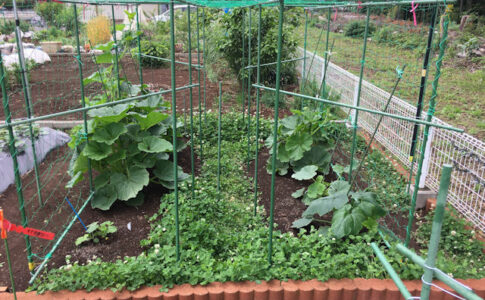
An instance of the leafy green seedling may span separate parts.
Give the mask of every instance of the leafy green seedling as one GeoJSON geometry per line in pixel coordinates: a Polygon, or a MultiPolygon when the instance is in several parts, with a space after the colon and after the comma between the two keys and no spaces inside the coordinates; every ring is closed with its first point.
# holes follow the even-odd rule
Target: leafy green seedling
{"type": "Polygon", "coordinates": [[[100,242],[103,239],[107,240],[109,235],[118,231],[117,230],[112,221],[107,221],[100,224],[97,221],[92,223],[87,226],[86,234],[76,239],[75,244],[77,246],[90,241],[96,244],[100,242]]]}

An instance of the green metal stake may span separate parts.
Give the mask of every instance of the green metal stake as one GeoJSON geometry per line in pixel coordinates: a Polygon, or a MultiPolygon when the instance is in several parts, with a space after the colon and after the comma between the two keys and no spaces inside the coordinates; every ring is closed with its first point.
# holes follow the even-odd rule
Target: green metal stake
{"type": "MultiPolygon", "coordinates": [[[[328,57],[329,43],[330,24],[331,20],[331,10],[329,7],[327,17],[327,25],[326,40],[324,58],[324,71],[323,78],[320,89],[321,93],[320,94],[322,98],[325,92],[326,79],[328,63],[329,55],[328,57]]],[[[321,103],[320,108],[320,112],[322,112],[324,107],[323,103],[321,103]]],[[[332,47],[333,49],[333,44],[332,47]]]]}
{"type": "MultiPolygon", "coordinates": [[[[202,164],[203,158],[203,144],[204,134],[202,126],[202,116],[201,93],[201,70],[199,67],[198,72],[198,100],[199,128],[199,132],[200,154],[200,160],[202,164]]],[[[199,32],[200,34],[199,25],[199,8],[197,5],[196,10],[196,26],[197,48],[197,63],[200,67],[200,37],[199,32]]],[[[204,67],[205,65],[205,60],[204,62],[204,67]]]]}
{"type": "Polygon", "coordinates": [[[280,85],[281,73],[282,39],[282,34],[284,10],[284,0],[279,0],[279,16],[278,23],[277,62],[276,76],[275,93],[275,114],[274,118],[273,141],[272,164],[271,190],[270,199],[270,214],[268,254],[268,262],[272,265],[272,243],[274,223],[274,209],[275,187],[276,168],[277,146],[278,129],[279,107],[280,85]]]}
{"type": "Polygon", "coordinates": [[[116,26],[114,9],[114,5],[111,5],[112,14],[113,26],[113,36],[115,55],[115,67],[117,82],[118,97],[122,96],[121,95],[121,90],[119,73],[118,56],[118,48],[116,36],[116,26]]]}
{"type": "Polygon", "coordinates": [[[218,119],[218,151],[217,158],[218,156],[217,171],[217,195],[219,201],[220,199],[220,192],[221,182],[220,178],[221,174],[221,128],[222,108],[222,82],[219,82],[219,88],[218,119]]]}
{"type": "Polygon", "coordinates": [[[171,54],[171,72],[172,106],[172,115],[173,149],[173,162],[174,184],[175,210],[176,241],[176,255],[177,261],[180,261],[180,248],[179,225],[179,218],[178,195],[178,183],[177,150],[177,132],[176,95],[175,67],[175,23],[173,3],[172,0],[169,4],[170,10],[170,32],[171,54]]]}
{"type": "MultiPolygon", "coordinates": [[[[250,142],[251,134],[251,108],[250,110],[251,104],[251,82],[252,68],[248,68],[247,90],[247,97],[248,105],[247,103],[248,113],[248,119],[247,130],[248,134],[247,149],[247,170],[249,173],[250,163],[251,141],[250,142]]],[[[249,27],[248,36],[248,66],[251,65],[251,28],[252,24],[251,15],[251,8],[248,8],[248,23],[249,27]]]]}
{"type": "MultiPolygon", "coordinates": [[[[258,198],[258,162],[259,140],[259,128],[260,110],[259,112],[260,106],[260,90],[259,87],[256,91],[256,122],[255,143],[256,141],[255,150],[255,157],[254,172],[255,172],[254,179],[254,215],[256,216],[257,212],[258,198]]],[[[260,4],[258,7],[258,35],[257,40],[258,38],[257,45],[258,43],[257,50],[257,84],[260,84],[260,71],[261,37],[261,27],[262,7],[260,4]]]]}
{"type": "MultiPolygon", "coordinates": [[[[364,43],[363,47],[361,64],[359,80],[357,96],[357,101],[356,106],[358,107],[360,103],[360,97],[363,78],[364,67],[365,63],[365,58],[367,43],[369,25],[370,15],[370,9],[368,6],[367,10],[366,23],[364,37],[364,43]]],[[[352,184],[352,175],[353,161],[357,144],[357,129],[358,115],[359,111],[356,109],[354,119],[352,120],[353,124],[353,128],[352,145],[350,161],[349,166],[349,184],[352,184]]]]}
{"type": "Polygon", "coordinates": [[[428,255],[426,262],[426,266],[422,280],[423,282],[421,293],[421,300],[428,300],[430,293],[430,284],[433,279],[433,269],[435,266],[435,262],[439,248],[439,245],[444,214],[451,177],[452,167],[451,165],[443,165],[442,172],[437,200],[433,222],[429,246],[428,255]]]}
{"type": "MultiPolygon", "coordinates": [[[[427,122],[431,122],[433,117],[436,105],[436,102],[438,82],[441,75],[441,68],[442,62],[444,55],[448,33],[449,18],[448,15],[445,15],[445,20],[443,24],[443,35],[439,44],[440,50],[438,58],[436,62],[436,71],[434,79],[432,83],[432,87],[433,91],[429,102],[429,106],[427,114],[427,122]]],[[[425,125],[424,134],[420,152],[421,153],[418,164],[418,167],[415,179],[415,183],[409,214],[406,237],[405,244],[406,246],[409,245],[411,234],[412,226],[414,219],[414,213],[416,205],[416,201],[419,188],[419,184],[421,179],[422,169],[425,156],[426,148],[430,127],[429,125],[425,125]]]]}
{"type": "MultiPolygon", "coordinates": [[[[136,17],[137,37],[138,54],[139,72],[139,76],[140,84],[143,85],[143,75],[142,71],[143,71],[141,60],[141,40],[140,33],[139,14],[139,6],[140,5],[136,4],[136,17]]],[[[190,22],[189,24],[189,36],[190,34],[190,22]]]]}
{"type": "MultiPolygon", "coordinates": [[[[242,30],[241,34],[242,38],[242,45],[241,70],[242,80],[241,97],[242,107],[243,125],[245,121],[245,94],[244,96],[245,88],[244,70],[245,62],[245,27],[246,23],[245,22],[246,18],[245,17],[245,12],[243,8],[242,17],[242,30]]],[[[248,65],[250,64],[249,62],[248,65]]]]}
{"type": "MultiPolygon", "coordinates": [[[[15,144],[15,140],[14,133],[13,129],[11,125],[11,115],[9,105],[9,100],[5,82],[5,72],[3,64],[3,58],[0,54],[0,84],[2,92],[3,105],[5,117],[5,125],[7,125],[8,132],[9,136],[9,151],[12,158],[15,180],[17,196],[19,204],[19,210],[20,210],[22,226],[26,227],[28,226],[28,222],[25,211],[24,204],[24,198],[22,190],[22,185],[20,173],[18,164],[17,155],[17,150],[15,144]]],[[[29,268],[31,272],[34,268],[32,261],[32,253],[31,248],[30,239],[28,235],[23,235],[26,243],[27,256],[29,268]]]]}
{"type": "MultiPolygon", "coordinates": [[[[79,32],[77,7],[76,4],[73,4],[74,15],[75,19],[75,31],[76,41],[77,55],[76,59],[78,63],[79,69],[80,79],[81,97],[81,101],[82,107],[86,107],[85,100],[85,93],[83,79],[83,73],[82,66],[83,66],[80,48],[79,32]]],[[[90,191],[94,191],[93,177],[92,174],[91,159],[88,159],[88,169],[89,181],[90,191]]],[[[87,119],[87,112],[83,110],[83,115],[84,131],[86,134],[86,141],[89,142],[87,139],[88,128],[87,119]]]]}
{"type": "Polygon", "coordinates": [[[6,254],[7,263],[8,263],[9,274],[11,282],[12,287],[12,291],[14,298],[14,300],[17,300],[17,298],[15,284],[13,275],[13,271],[11,261],[9,248],[7,240],[7,239],[5,236],[4,242],[6,254]]]}
{"type": "MultiPolygon", "coordinates": [[[[193,119],[193,90],[191,87],[189,90],[190,118],[190,133],[191,155],[191,176],[192,182],[191,186],[192,198],[195,199],[195,172],[194,149],[194,142],[193,119]]],[[[188,46],[189,58],[188,56],[189,64],[189,85],[192,85],[192,61],[191,30],[191,21],[190,16],[191,12],[190,5],[187,5],[187,9],[188,31],[188,46]]]]}
{"type": "MultiPolygon", "coordinates": [[[[21,34],[19,26],[20,21],[19,20],[16,4],[16,0],[12,0],[14,11],[14,16],[16,24],[15,30],[16,42],[18,51],[19,63],[25,103],[26,104],[27,116],[30,119],[33,115],[33,109],[31,103],[31,98],[29,81],[27,73],[24,55],[24,51],[23,44],[21,38],[21,34]]],[[[42,198],[40,178],[37,159],[34,134],[32,124],[29,124],[29,133],[31,144],[32,152],[33,150],[34,169],[37,192],[39,204],[42,208],[43,204],[44,206],[42,198]]]]}
{"type": "MultiPolygon", "coordinates": [[[[206,48],[206,37],[205,30],[206,26],[205,21],[206,23],[205,16],[205,9],[204,7],[202,12],[203,14],[202,32],[203,52],[203,59],[204,65],[205,67],[207,49],[206,48]]],[[[204,87],[204,108],[203,112],[204,122],[204,126],[206,129],[207,125],[207,121],[206,114],[207,109],[206,100],[207,93],[206,92],[207,72],[208,71],[204,68],[203,72],[204,78],[204,83],[203,81],[204,87]]]]}
{"type": "Polygon", "coordinates": [[[391,265],[387,260],[383,253],[382,253],[377,245],[373,242],[372,241],[371,246],[374,252],[379,260],[383,265],[385,269],[398,288],[402,295],[403,295],[404,299],[412,299],[412,295],[411,294],[391,265]]]}
{"type": "MultiPolygon", "coordinates": [[[[303,85],[305,81],[306,71],[306,59],[307,39],[308,19],[308,12],[305,8],[305,19],[304,38],[303,57],[302,79],[301,81],[300,88],[300,92],[303,93],[303,85]]],[[[300,110],[302,110],[304,105],[303,104],[303,99],[301,99],[300,102],[300,110]]]]}

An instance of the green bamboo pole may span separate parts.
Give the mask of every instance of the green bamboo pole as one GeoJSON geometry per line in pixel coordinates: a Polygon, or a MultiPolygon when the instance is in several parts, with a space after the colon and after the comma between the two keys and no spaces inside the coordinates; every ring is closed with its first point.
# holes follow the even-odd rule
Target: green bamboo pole
{"type": "MultiPolygon", "coordinates": [[[[300,88],[300,92],[303,93],[303,83],[305,82],[306,74],[306,59],[307,39],[308,19],[308,11],[309,10],[305,9],[305,18],[304,37],[303,57],[302,80],[301,78],[300,88]]],[[[303,108],[303,99],[301,99],[300,102],[300,110],[304,109],[303,108]]]]}
{"type": "MultiPolygon", "coordinates": [[[[259,112],[260,106],[260,89],[256,89],[256,122],[255,143],[256,141],[255,150],[255,156],[254,173],[255,171],[254,180],[254,215],[256,216],[257,212],[258,198],[258,162],[259,140],[259,130],[260,110],[259,112]]],[[[258,7],[258,26],[257,49],[257,80],[256,78],[257,84],[260,84],[260,75],[261,41],[261,27],[262,11],[262,7],[260,4],[258,7]]]]}
{"type": "MultiPolygon", "coordinates": [[[[18,153],[15,144],[15,140],[13,128],[11,124],[11,115],[9,105],[9,100],[6,86],[5,81],[5,70],[3,64],[3,58],[0,54],[0,84],[2,92],[2,99],[5,117],[5,124],[8,130],[9,138],[9,151],[12,158],[14,172],[15,178],[16,189],[19,206],[19,210],[21,215],[22,226],[26,227],[28,226],[28,222],[25,211],[24,204],[24,197],[23,195],[21,178],[18,164],[17,155],[18,153]]],[[[33,270],[34,266],[32,262],[32,255],[30,239],[28,235],[24,235],[26,246],[27,255],[29,270],[33,270]]]]}
{"type": "MultiPolygon", "coordinates": [[[[19,20],[16,4],[16,0],[12,0],[14,11],[14,16],[16,24],[15,30],[15,34],[18,53],[19,63],[25,103],[26,105],[27,117],[30,118],[32,117],[34,113],[31,103],[31,98],[29,81],[27,73],[25,61],[23,44],[21,38],[21,32],[19,26],[20,21],[19,20]]],[[[41,189],[40,174],[38,168],[38,164],[35,144],[35,140],[33,129],[31,124],[29,124],[29,134],[31,143],[31,147],[33,152],[34,170],[39,204],[42,208],[43,204],[41,189]]]]}
{"type": "MultiPolygon", "coordinates": [[[[370,14],[370,8],[367,8],[366,23],[364,37],[364,42],[362,54],[361,65],[360,71],[358,88],[357,97],[357,101],[356,106],[359,107],[361,90],[364,72],[365,58],[367,43],[369,26],[370,14]]],[[[359,110],[355,110],[355,115],[352,121],[353,123],[352,145],[351,154],[349,165],[349,184],[352,184],[352,175],[353,161],[355,153],[355,150],[357,146],[357,138],[358,116],[359,110]]]]}
{"type": "MultiPolygon", "coordinates": [[[[442,282],[450,287],[468,300],[484,300],[478,296],[470,289],[465,286],[461,283],[450,277],[448,275],[436,268],[433,268],[432,270],[436,278],[442,282]]],[[[397,251],[414,262],[415,263],[425,269],[427,269],[426,261],[414,252],[402,244],[398,243],[396,246],[397,251]]]]}
{"type": "Polygon", "coordinates": [[[7,237],[4,238],[4,243],[6,255],[7,264],[8,264],[9,275],[11,283],[13,296],[14,296],[14,300],[18,300],[17,299],[15,284],[13,273],[12,265],[10,256],[10,252],[8,244],[7,237]]]}
{"type": "MultiPolygon", "coordinates": [[[[360,171],[362,167],[369,152],[370,148],[379,129],[384,116],[380,115],[379,120],[376,125],[366,148],[363,154],[358,167],[353,178],[353,179],[357,179],[356,178],[360,171]]],[[[391,102],[398,85],[400,82],[402,78],[402,72],[404,72],[406,65],[404,65],[397,78],[392,90],[383,110],[381,111],[386,112],[391,102]]],[[[356,180],[352,180],[354,184],[356,180]]],[[[352,189],[349,189],[349,193],[350,191],[352,189]]]]}
{"type": "Polygon", "coordinates": [[[283,21],[284,23],[284,0],[280,0],[279,3],[278,35],[277,50],[278,50],[277,55],[276,84],[275,82],[275,114],[274,119],[273,140],[272,163],[271,191],[270,198],[270,209],[269,232],[268,255],[268,262],[272,265],[272,245],[274,222],[275,179],[276,175],[276,168],[277,146],[278,130],[279,108],[280,85],[281,75],[282,39],[283,21]]]}
{"type": "Polygon", "coordinates": [[[180,247],[179,224],[178,181],[177,139],[177,123],[176,104],[176,100],[175,55],[175,20],[174,13],[173,2],[169,2],[170,12],[170,35],[171,53],[170,53],[172,62],[171,63],[171,69],[172,111],[172,115],[173,149],[173,167],[174,179],[175,217],[176,237],[175,235],[176,251],[176,257],[177,261],[180,261],[180,247]]]}
{"type": "MultiPolygon", "coordinates": [[[[321,102],[339,107],[343,107],[375,114],[393,118],[396,119],[424,125],[428,125],[432,127],[448,130],[461,133],[465,131],[462,129],[452,127],[421,120],[417,120],[414,118],[404,117],[400,115],[388,113],[376,110],[366,108],[333,101],[296,93],[283,90],[280,90],[280,93],[291,96],[296,97],[300,97],[318,102],[321,102]]],[[[270,91],[276,91],[275,88],[268,87],[258,84],[253,84],[253,87],[262,89],[270,91]]]]}
{"type": "Polygon", "coordinates": [[[113,24],[113,36],[115,55],[115,69],[117,81],[118,98],[119,97],[121,97],[121,90],[119,73],[118,56],[118,48],[116,36],[116,26],[114,9],[114,5],[111,5],[112,16],[113,24]]]}
{"type": "MultiPolygon", "coordinates": [[[[206,52],[207,54],[206,43],[206,35],[205,31],[206,27],[205,12],[205,7],[202,12],[203,13],[202,32],[203,53],[203,58],[204,66],[207,58],[206,52]]],[[[203,110],[204,124],[205,129],[207,126],[207,120],[206,115],[207,109],[206,100],[207,96],[206,89],[207,75],[207,71],[204,67],[203,71],[204,79],[203,77],[204,91],[204,108],[203,110]]]]}
{"type": "MultiPolygon", "coordinates": [[[[247,90],[247,102],[248,114],[247,135],[248,135],[247,139],[247,170],[249,173],[250,163],[251,141],[250,142],[251,134],[251,81],[252,69],[248,69],[247,90]]],[[[248,29],[249,27],[248,36],[248,65],[252,64],[251,63],[251,29],[252,23],[251,16],[252,16],[251,12],[251,8],[252,7],[248,8],[248,29]]]]}
{"type": "Polygon", "coordinates": [[[373,242],[372,241],[371,246],[374,252],[379,260],[383,265],[385,269],[398,288],[402,295],[403,295],[404,299],[412,299],[412,296],[402,281],[399,276],[395,271],[392,266],[387,260],[385,256],[380,250],[378,246],[373,242]]]}
{"type": "MultiPolygon", "coordinates": [[[[191,87],[189,90],[190,120],[190,134],[191,156],[191,182],[192,180],[191,189],[191,193],[193,200],[195,197],[195,173],[194,146],[193,113],[193,90],[191,87]]],[[[189,85],[192,85],[193,81],[192,74],[192,56],[191,33],[191,12],[190,5],[187,5],[188,34],[188,49],[189,79],[189,85]]]]}
{"type": "MultiPolygon", "coordinates": [[[[241,33],[242,39],[242,50],[241,65],[241,69],[245,69],[245,27],[246,23],[245,12],[243,8],[242,15],[242,29],[241,33]]],[[[243,125],[245,121],[245,83],[244,74],[243,70],[241,70],[242,82],[241,95],[242,109],[243,125]]]]}
{"type": "MultiPolygon", "coordinates": [[[[140,30],[140,26],[139,21],[140,23],[139,16],[139,6],[140,5],[136,4],[136,17],[137,37],[138,54],[139,72],[139,76],[140,84],[143,85],[143,70],[141,60],[141,43],[140,30]]],[[[190,28],[190,22],[189,24],[189,28],[190,28]]],[[[190,34],[190,30],[189,29],[189,34],[190,34]]]]}
{"type": "MultiPolygon", "coordinates": [[[[438,12],[438,7],[436,6],[433,13],[428,34],[428,38],[426,51],[425,56],[423,62],[423,66],[421,79],[420,86],[420,91],[416,107],[416,118],[420,120],[422,109],[424,96],[425,96],[426,85],[428,76],[429,58],[431,53],[434,30],[436,19],[438,12]]],[[[407,192],[409,193],[415,162],[415,151],[418,140],[419,132],[420,128],[416,124],[413,129],[412,141],[409,158],[411,164],[408,181],[407,188],[407,192]]]]}
{"type": "MultiPolygon", "coordinates": [[[[73,5],[75,21],[75,27],[76,45],[77,55],[76,59],[78,63],[80,79],[81,101],[82,107],[86,107],[85,98],[85,93],[83,79],[83,73],[82,66],[83,66],[80,48],[79,31],[78,18],[78,14],[76,4],[73,5]]],[[[92,174],[91,159],[88,159],[88,171],[90,191],[94,191],[93,177],[92,174]]],[[[86,141],[89,142],[87,139],[88,128],[87,119],[87,115],[86,111],[83,111],[83,117],[84,131],[86,135],[86,141]]]]}
{"type": "MultiPolygon", "coordinates": [[[[42,120],[50,119],[62,116],[91,110],[114,105],[132,102],[136,100],[141,100],[151,96],[157,95],[161,95],[171,93],[171,90],[165,90],[142,95],[126,98],[119,100],[96,105],[78,108],[56,113],[41,116],[28,119],[25,119],[3,124],[4,125],[0,125],[0,129],[6,128],[9,126],[15,126],[23,124],[35,123],[36,122],[42,120]]],[[[193,87],[200,86],[197,84],[191,84],[193,85],[188,85],[177,88],[176,91],[181,91],[193,87]]]]}
{"type": "MultiPolygon", "coordinates": [[[[73,225],[77,220],[77,216],[73,216],[73,217],[70,222],[66,227],[59,237],[57,239],[54,245],[48,253],[44,258],[44,259],[39,266],[40,267],[37,267],[35,272],[29,281],[29,284],[32,284],[43,269],[53,254],[67,234],[70,230],[73,225]]],[[[87,205],[91,200],[93,198],[94,194],[92,191],[91,193],[87,199],[79,209],[78,212],[79,216],[81,214],[87,205]]]]}
{"type": "MultiPolygon", "coordinates": [[[[439,79],[441,75],[441,68],[442,62],[444,55],[448,33],[449,18],[447,14],[448,12],[448,8],[446,14],[444,18],[445,20],[443,24],[443,35],[439,44],[440,50],[438,58],[436,62],[436,71],[434,79],[432,83],[432,94],[429,102],[429,106],[427,114],[427,122],[431,123],[435,110],[436,106],[436,102],[438,83],[439,79]]],[[[425,125],[423,140],[422,142],[420,152],[421,154],[419,158],[418,167],[415,178],[415,184],[413,194],[411,201],[411,206],[409,211],[409,215],[405,243],[406,246],[409,245],[411,234],[412,226],[414,219],[414,213],[416,205],[416,201],[419,188],[419,184],[421,179],[422,171],[423,164],[425,156],[427,143],[430,127],[429,125],[425,125]]]]}
{"type": "MultiPolygon", "coordinates": [[[[203,160],[203,146],[204,134],[202,126],[202,115],[201,92],[201,70],[199,67],[198,72],[198,99],[199,129],[199,133],[200,153],[199,153],[201,164],[203,160]]],[[[200,54],[201,50],[200,45],[199,12],[199,8],[200,7],[196,6],[196,26],[197,48],[197,64],[200,65],[200,54]]],[[[205,66],[205,62],[204,60],[204,64],[205,66]]]]}
{"type": "MultiPolygon", "coordinates": [[[[306,58],[304,57],[298,57],[300,58],[296,58],[284,60],[281,61],[282,64],[288,62],[292,62],[296,61],[303,60],[306,58]]],[[[277,63],[278,62],[274,62],[270,63],[260,64],[260,67],[265,66],[276,65],[277,63]]],[[[256,68],[259,66],[255,65],[249,65],[243,69],[251,69],[256,68]]]]}
{"type": "Polygon", "coordinates": [[[218,161],[217,166],[217,199],[220,200],[221,186],[221,178],[220,180],[221,172],[221,130],[222,108],[222,82],[219,82],[219,91],[218,112],[218,150],[217,157],[218,161]]]}
{"type": "MultiPolygon", "coordinates": [[[[329,45],[329,36],[330,30],[331,14],[331,10],[329,7],[327,17],[327,24],[326,41],[325,45],[324,62],[324,70],[323,79],[320,88],[320,93],[321,97],[323,97],[325,92],[326,79],[328,63],[329,55],[328,57],[329,45]]],[[[324,107],[323,103],[321,103],[320,108],[320,112],[322,112],[324,107]]]]}
{"type": "Polygon", "coordinates": [[[433,279],[433,270],[438,252],[442,226],[449,187],[451,178],[452,166],[450,165],[443,165],[442,171],[434,217],[433,218],[433,222],[427,258],[426,261],[426,268],[424,269],[423,282],[421,293],[421,300],[428,300],[430,293],[430,284],[433,279]]]}

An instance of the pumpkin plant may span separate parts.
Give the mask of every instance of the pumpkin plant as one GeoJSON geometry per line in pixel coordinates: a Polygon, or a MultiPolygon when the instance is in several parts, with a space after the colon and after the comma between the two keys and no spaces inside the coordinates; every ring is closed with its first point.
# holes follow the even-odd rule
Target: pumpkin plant
{"type": "MultiPolygon", "coordinates": [[[[377,220],[385,215],[386,211],[377,203],[377,196],[375,193],[362,191],[354,192],[350,192],[350,184],[346,181],[342,180],[338,180],[331,183],[326,192],[328,196],[323,197],[313,200],[302,214],[302,218],[297,220],[293,224],[293,228],[300,228],[309,225],[312,221],[321,222],[315,215],[321,217],[333,211],[333,215],[330,228],[333,235],[339,238],[352,234],[355,235],[359,233],[363,227],[373,230],[377,228],[377,220]]],[[[323,228],[328,230],[328,227],[323,228]]]]}
{"type": "MultiPolygon", "coordinates": [[[[314,178],[319,173],[326,175],[330,172],[331,153],[335,146],[335,141],[334,137],[338,128],[336,123],[330,121],[334,117],[330,114],[316,111],[305,108],[302,110],[292,110],[293,115],[287,117],[281,120],[278,131],[276,170],[278,174],[283,176],[287,174],[289,169],[293,169],[292,178],[299,180],[308,180],[314,178]]],[[[270,154],[273,150],[273,137],[271,134],[266,141],[266,146],[270,148],[270,154]]],[[[267,170],[269,174],[272,168],[270,156],[267,165],[267,170]]]]}
{"type": "MultiPolygon", "coordinates": [[[[159,184],[169,189],[174,189],[174,167],[169,155],[173,150],[173,145],[170,141],[174,130],[171,117],[167,112],[170,108],[170,104],[164,100],[161,95],[150,95],[143,99],[121,104],[88,110],[89,118],[87,132],[80,126],[73,128],[69,145],[74,151],[68,172],[71,178],[65,188],[71,188],[84,179],[89,169],[89,162],[97,175],[94,180],[95,192],[91,202],[92,207],[107,210],[118,200],[126,202],[131,205],[140,205],[144,199],[142,189],[151,182],[159,184]]],[[[117,100],[148,93],[146,86],[134,85],[124,78],[117,79],[110,75],[117,58],[111,51],[111,42],[97,47],[104,52],[96,58],[98,63],[112,62],[110,65],[94,73],[84,80],[85,84],[95,83],[103,85],[103,92],[91,98],[87,105],[93,105],[111,102],[117,100]]],[[[178,181],[185,181],[189,175],[185,173],[178,166],[178,181]]],[[[182,150],[186,145],[179,137],[176,151],[182,150]]],[[[184,126],[179,121],[177,127],[184,126]]]]}

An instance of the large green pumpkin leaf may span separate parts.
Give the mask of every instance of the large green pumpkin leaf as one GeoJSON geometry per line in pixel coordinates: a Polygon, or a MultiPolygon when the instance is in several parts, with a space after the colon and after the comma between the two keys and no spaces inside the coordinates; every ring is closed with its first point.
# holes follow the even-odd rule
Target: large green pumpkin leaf
{"type": "Polygon", "coordinates": [[[336,237],[341,238],[350,234],[358,234],[363,226],[363,222],[368,218],[363,214],[362,210],[353,208],[349,203],[335,212],[332,219],[332,224],[331,228],[333,233],[336,237]]]}
{"type": "Polygon", "coordinates": [[[96,118],[101,121],[107,123],[118,122],[128,115],[126,113],[130,106],[129,104],[119,104],[114,106],[108,107],[104,107],[96,109],[91,110],[87,113],[91,117],[96,118]]]}
{"type": "Polygon", "coordinates": [[[314,165],[318,166],[320,172],[325,173],[323,174],[328,174],[330,164],[331,160],[331,153],[325,145],[319,145],[311,147],[310,151],[305,152],[302,158],[298,160],[291,163],[295,168],[300,168],[304,166],[310,165],[314,165]]]}
{"type": "Polygon", "coordinates": [[[85,148],[83,149],[82,154],[91,159],[98,161],[103,159],[109,156],[112,152],[113,151],[111,146],[104,143],[100,143],[92,141],[87,144],[85,148]]]}
{"type": "Polygon", "coordinates": [[[155,111],[153,111],[146,115],[135,113],[131,115],[137,120],[141,130],[146,130],[168,118],[168,115],[164,113],[155,111]]]}
{"type": "Polygon", "coordinates": [[[110,123],[105,126],[96,129],[95,133],[92,136],[92,140],[99,142],[105,143],[109,145],[111,145],[117,140],[120,135],[125,133],[128,131],[125,125],[121,123],[110,123]]]}
{"type": "Polygon", "coordinates": [[[314,199],[318,197],[322,196],[325,191],[326,187],[326,185],[323,181],[323,176],[318,176],[316,180],[308,187],[307,193],[308,197],[314,199]]]}
{"type": "MultiPolygon", "coordinates": [[[[276,164],[275,168],[277,173],[282,176],[286,175],[288,172],[289,164],[287,163],[282,162],[277,159],[276,160],[276,164]]],[[[272,174],[272,156],[270,156],[267,161],[266,169],[268,174],[272,174]]]]}
{"type": "Polygon", "coordinates": [[[290,154],[290,159],[293,160],[298,160],[302,158],[305,152],[310,150],[313,142],[312,136],[309,133],[305,132],[304,133],[292,135],[288,138],[286,145],[286,149],[290,154]]]}
{"type": "MultiPolygon", "coordinates": [[[[174,182],[174,163],[170,161],[166,160],[161,160],[156,162],[154,171],[153,172],[156,177],[165,182],[174,182]]],[[[179,166],[177,166],[177,177],[179,182],[186,180],[189,176],[188,174],[183,172],[183,169],[179,166]]],[[[173,188],[173,184],[172,187],[170,188],[173,188]]]]}
{"type": "Polygon", "coordinates": [[[138,144],[138,149],[145,152],[150,153],[159,153],[169,151],[173,149],[173,148],[172,144],[164,139],[153,136],[150,136],[143,138],[142,142],[138,144]]]}
{"type": "Polygon", "coordinates": [[[330,185],[329,189],[328,190],[329,195],[340,193],[344,192],[344,193],[348,194],[347,193],[350,189],[350,185],[347,181],[341,180],[336,180],[338,181],[333,181],[330,185]]]}
{"type": "Polygon", "coordinates": [[[292,225],[293,228],[299,228],[304,227],[308,225],[312,222],[313,219],[311,218],[302,218],[293,222],[292,225]]]}
{"type": "Polygon", "coordinates": [[[164,102],[163,97],[160,95],[152,95],[140,101],[135,103],[135,107],[137,107],[147,109],[155,109],[161,107],[163,102],[164,102]]]}
{"type": "Polygon", "coordinates": [[[315,214],[322,216],[328,213],[334,209],[338,209],[345,205],[348,201],[347,193],[343,192],[339,192],[341,193],[334,194],[321,198],[319,198],[311,202],[308,208],[304,211],[303,216],[307,217],[311,217],[315,214]]]}
{"type": "Polygon", "coordinates": [[[128,175],[120,173],[115,173],[110,177],[111,184],[115,187],[117,194],[119,200],[126,201],[137,196],[138,193],[142,190],[144,186],[148,185],[149,179],[149,174],[147,170],[143,168],[133,166],[128,168],[128,175]]]}
{"type": "Polygon", "coordinates": [[[109,210],[112,205],[117,199],[117,193],[113,185],[108,185],[104,187],[97,190],[96,191],[92,199],[91,200],[91,205],[93,208],[97,208],[103,210],[109,210]]]}
{"type": "Polygon", "coordinates": [[[290,160],[290,155],[286,150],[285,144],[284,143],[280,143],[278,146],[277,157],[279,161],[284,162],[289,162],[290,160]]]}
{"type": "Polygon", "coordinates": [[[302,196],[303,196],[305,189],[306,188],[302,188],[295,191],[295,192],[291,194],[292,197],[296,199],[301,197],[302,196]]]}
{"type": "Polygon", "coordinates": [[[308,165],[310,166],[306,166],[296,171],[291,177],[298,180],[307,180],[311,179],[318,174],[316,172],[318,168],[318,167],[314,165],[308,165]]]}
{"type": "Polygon", "coordinates": [[[94,183],[95,187],[97,190],[102,188],[108,184],[111,174],[112,173],[108,171],[100,173],[94,180],[94,183]]]}

